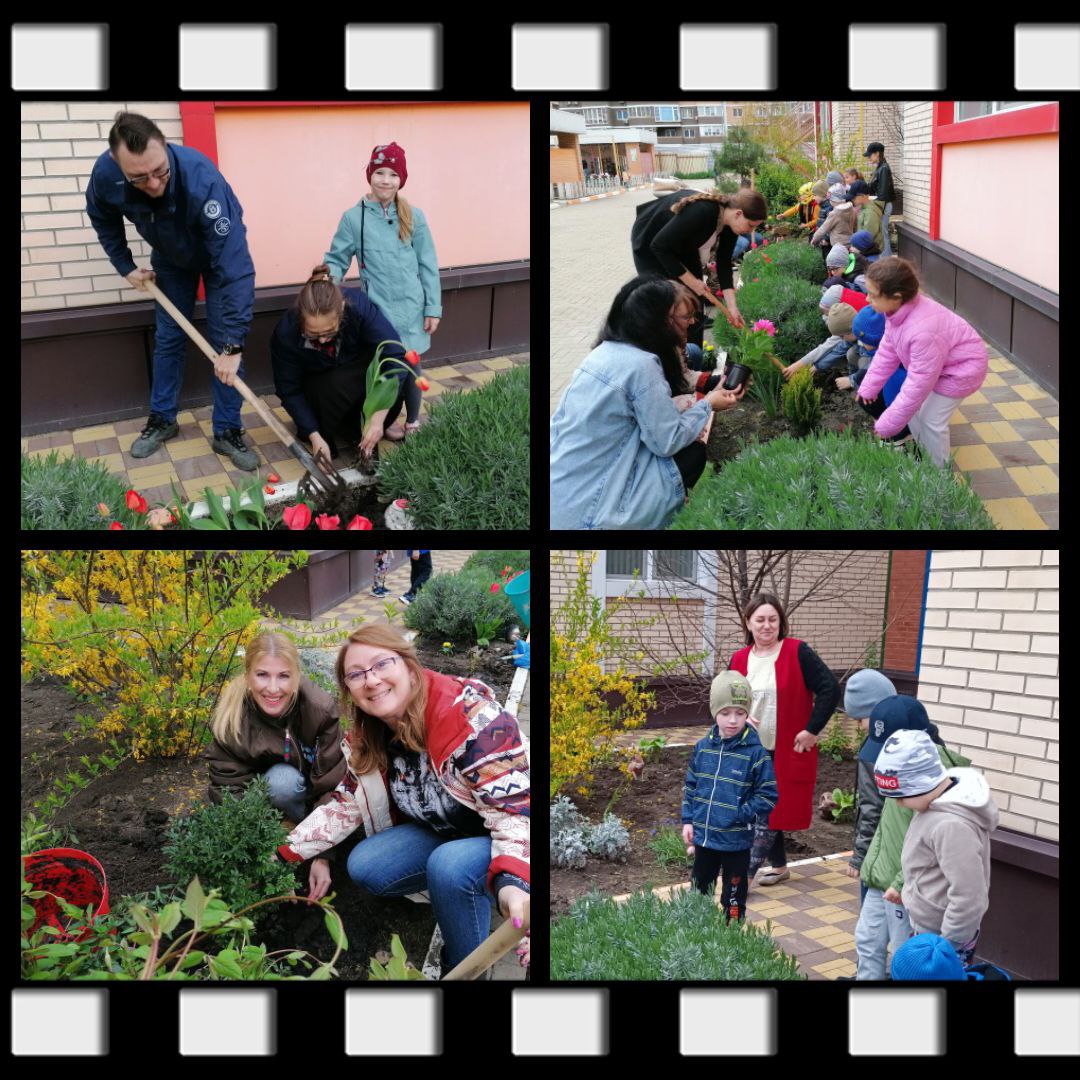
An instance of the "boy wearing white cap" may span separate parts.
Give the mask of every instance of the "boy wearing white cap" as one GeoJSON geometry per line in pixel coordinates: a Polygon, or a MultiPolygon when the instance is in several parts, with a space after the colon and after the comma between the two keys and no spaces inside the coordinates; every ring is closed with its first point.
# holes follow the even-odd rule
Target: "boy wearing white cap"
{"type": "Polygon", "coordinates": [[[722,894],[726,921],[744,919],[750,856],[756,818],[770,814],[778,799],[773,763],[753,727],[746,726],[753,693],[749,681],[738,672],[724,671],[713,680],[710,695],[710,712],[715,722],[708,735],[697,743],[687,771],[682,808],[683,838],[695,860],[692,873],[694,886],[706,894],[723,870],[722,894]]]}
{"type": "Polygon", "coordinates": [[[901,859],[904,881],[902,899],[915,933],[930,932],[939,934],[951,943],[964,964],[969,963],[976,949],[981,921],[987,909],[990,874],[990,833],[998,826],[998,810],[983,776],[973,768],[944,768],[930,735],[923,731],[901,729],[887,739],[875,763],[875,780],[881,794],[916,812],[906,832],[901,859]]]}

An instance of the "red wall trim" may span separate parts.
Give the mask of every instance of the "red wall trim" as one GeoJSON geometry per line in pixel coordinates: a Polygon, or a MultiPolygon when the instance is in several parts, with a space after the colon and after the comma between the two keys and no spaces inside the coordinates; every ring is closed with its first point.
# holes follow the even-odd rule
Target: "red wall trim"
{"type": "Polygon", "coordinates": [[[201,151],[217,165],[218,155],[216,133],[215,102],[181,101],[180,106],[184,145],[201,151]]]}
{"type": "Polygon", "coordinates": [[[940,214],[942,146],[955,143],[1019,137],[1059,132],[1060,106],[1056,103],[1018,109],[964,121],[955,121],[955,103],[951,101],[933,102],[930,210],[929,236],[934,240],[940,240],[940,214]]]}

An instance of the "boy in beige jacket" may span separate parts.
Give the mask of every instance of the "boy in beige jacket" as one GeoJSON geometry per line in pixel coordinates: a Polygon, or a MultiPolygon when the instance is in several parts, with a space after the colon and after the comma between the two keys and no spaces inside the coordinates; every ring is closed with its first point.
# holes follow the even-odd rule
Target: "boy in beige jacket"
{"type": "Polygon", "coordinates": [[[914,933],[934,932],[951,942],[964,964],[970,963],[976,949],[981,921],[987,909],[990,874],[990,834],[998,825],[998,810],[985,780],[977,770],[969,768],[945,768],[929,735],[924,731],[900,730],[886,741],[875,763],[875,781],[883,795],[916,812],[908,828],[901,855],[904,883],[901,900],[908,912],[914,933]]]}

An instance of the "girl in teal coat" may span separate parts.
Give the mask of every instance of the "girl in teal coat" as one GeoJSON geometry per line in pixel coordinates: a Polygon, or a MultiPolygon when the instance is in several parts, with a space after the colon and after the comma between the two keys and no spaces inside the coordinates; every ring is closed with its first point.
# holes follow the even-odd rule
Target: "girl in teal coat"
{"type": "MultiPolygon", "coordinates": [[[[336,281],[341,282],[356,257],[362,281],[368,295],[395,328],[404,346],[422,355],[430,348],[430,336],[437,328],[442,315],[440,281],[435,247],[424,214],[398,195],[408,179],[404,150],[395,143],[375,146],[365,172],[372,192],[344,213],[324,259],[336,281]]],[[[403,430],[397,423],[385,432],[385,437],[395,441],[418,429],[421,397],[415,378],[420,374],[418,366],[407,378],[405,397],[407,422],[403,430]]]]}

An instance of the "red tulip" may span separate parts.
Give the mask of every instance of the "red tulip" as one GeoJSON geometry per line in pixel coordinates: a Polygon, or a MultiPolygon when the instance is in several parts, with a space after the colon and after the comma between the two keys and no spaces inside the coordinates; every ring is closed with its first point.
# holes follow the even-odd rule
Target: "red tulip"
{"type": "Polygon", "coordinates": [[[272,484],[280,483],[280,476],[275,473],[271,472],[267,477],[267,481],[272,484]]]}
{"type": "Polygon", "coordinates": [[[414,366],[418,364],[420,358],[418,353],[414,350],[409,350],[404,354],[404,358],[409,364],[414,366]]]}
{"type": "Polygon", "coordinates": [[[315,519],[315,523],[320,530],[337,530],[340,526],[340,518],[336,515],[331,516],[323,514],[315,519]]]}
{"type": "Polygon", "coordinates": [[[497,592],[499,590],[499,586],[497,582],[493,582],[491,586],[489,591],[493,593],[497,592]]]}
{"type": "Polygon", "coordinates": [[[422,391],[426,391],[430,389],[430,383],[425,379],[421,377],[416,379],[416,384],[418,388],[422,391]]]}
{"type": "Polygon", "coordinates": [[[349,523],[346,527],[346,531],[353,530],[369,530],[373,529],[373,523],[367,518],[357,514],[349,523]]]}
{"type": "Polygon", "coordinates": [[[767,263],[771,263],[773,261],[770,257],[766,256],[763,256],[763,260],[767,263]]]}
{"type": "Polygon", "coordinates": [[[117,521],[113,521],[109,527],[110,531],[114,531],[123,530],[123,526],[117,521]]]}
{"type": "Polygon", "coordinates": [[[306,503],[301,502],[292,507],[286,508],[283,512],[283,519],[288,529],[297,531],[307,529],[311,521],[311,511],[306,503]]]}
{"type": "Polygon", "coordinates": [[[264,486],[264,492],[267,494],[273,495],[276,489],[268,484],[264,486]]]}
{"type": "Polygon", "coordinates": [[[146,500],[142,497],[133,489],[129,489],[126,493],[125,498],[127,507],[136,513],[143,514],[147,512],[148,506],[146,500]]]}

